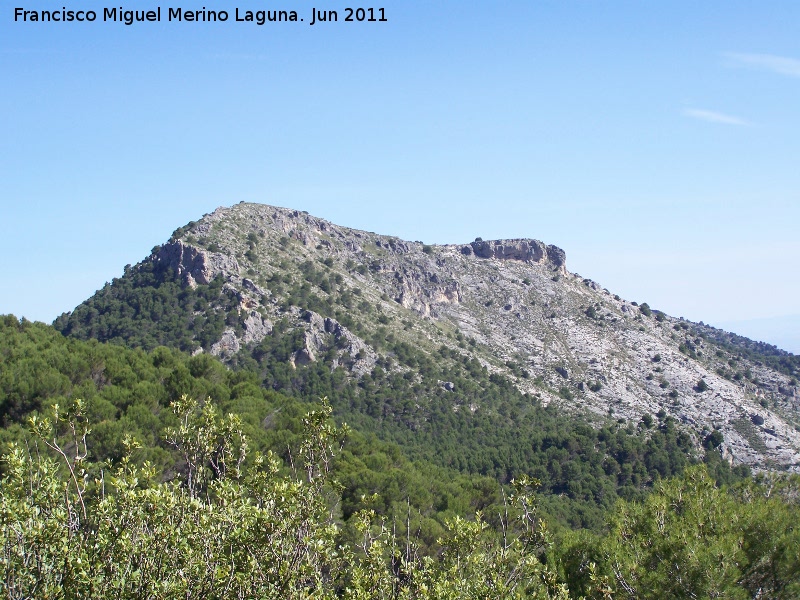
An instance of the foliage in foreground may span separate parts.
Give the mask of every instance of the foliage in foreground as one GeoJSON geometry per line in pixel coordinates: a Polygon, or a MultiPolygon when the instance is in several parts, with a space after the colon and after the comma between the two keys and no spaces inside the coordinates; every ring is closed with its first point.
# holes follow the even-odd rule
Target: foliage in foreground
{"type": "Polygon", "coordinates": [[[181,482],[157,483],[156,472],[147,464],[137,467],[127,454],[115,468],[87,462],[86,443],[88,429],[79,400],[66,412],[55,407],[52,417],[30,419],[33,433],[51,452],[27,451],[16,445],[6,457],[6,472],[0,496],[0,578],[6,598],[48,597],[183,598],[568,598],[565,588],[537,557],[547,545],[547,534],[538,516],[531,481],[519,481],[509,499],[502,537],[498,538],[478,514],[474,520],[452,519],[440,542],[442,550],[438,557],[419,557],[409,540],[401,547],[394,529],[375,520],[372,511],[357,512],[353,520],[355,543],[343,543],[336,517],[337,494],[327,468],[343,434],[330,424],[330,407],[326,404],[305,416],[305,437],[292,461],[292,473],[285,476],[275,455],[259,456],[247,470],[242,468],[246,443],[236,416],[221,417],[209,401],[203,406],[186,398],[172,404],[180,423],[166,434],[184,460],[181,482]]]}
{"type": "Polygon", "coordinates": [[[704,466],[693,466],[679,478],[658,482],[652,494],[642,503],[620,502],[611,516],[607,534],[601,538],[588,532],[570,532],[553,553],[562,576],[574,592],[592,586],[580,565],[597,560],[600,572],[615,583],[617,597],[636,599],[705,598],[747,599],[751,598],[800,599],[800,483],[797,478],[767,476],[741,483],[729,490],[717,487],[704,466]]]}
{"type": "Polygon", "coordinates": [[[221,416],[210,401],[200,404],[186,397],[172,403],[176,424],[164,434],[181,458],[180,477],[165,484],[150,463],[138,464],[130,458],[136,444],[127,438],[125,454],[115,467],[88,461],[88,425],[79,400],[66,411],[56,406],[48,417],[33,416],[29,423],[38,445],[25,449],[16,443],[5,458],[5,474],[0,492],[0,589],[7,598],[286,598],[425,599],[587,598],[800,598],[800,489],[797,479],[766,477],[727,489],[717,487],[704,466],[690,467],[681,478],[662,481],[644,503],[621,501],[610,518],[608,532],[602,536],[586,531],[567,532],[555,545],[537,512],[536,481],[522,477],[512,485],[496,528],[478,514],[451,518],[439,540],[439,553],[424,555],[418,551],[410,525],[381,521],[371,509],[359,510],[345,523],[340,518],[341,488],[330,477],[331,460],[340,450],[346,430],[333,427],[327,402],[305,415],[302,441],[290,457],[288,470],[273,453],[246,462],[247,441],[238,416],[221,416]]]}
{"type": "MultiPolygon", "coordinates": [[[[210,355],[189,356],[162,346],[149,353],[116,345],[65,338],[50,326],[0,316],[0,449],[8,442],[31,443],[26,422],[52,405],[68,406],[76,396],[82,399],[93,432],[87,439],[89,456],[95,461],[110,461],[117,465],[126,452],[122,440],[128,435],[142,445],[130,459],[140,465],[149,460],[160,478],[171,479],[180,469],[181,458],[167,439],[167,431],[180,425],[169,405],[185,396],[211,399],[221,412],[237,414],[248,443],[247,465],[258,452],[274,451],[285,465],[289,463],[289,451],[301,443],[304,415],[315,403],[285,396],[262,386],[256,374],[228,369],[210,355]]],[[[341,494],[341,517],[346,521],[357,511],[370,507],[380,518],[405,520],[410,504],[411,530],[420,532],[421,543],[434,551],[447,519],[483,509],[487,516],[497,516],[492,506],[502,502],[499,483],[487,477],[462,473],[421,461],[411,461],[400,446],[378,440],[370,431],[352,430],[332,466],[332,475],[343,487],[341,494]],[[364,502],[361,497],[379,494],[379,502],[364,502]]],[[[0,476],[5,466],[0,462],[0,476]]]]}

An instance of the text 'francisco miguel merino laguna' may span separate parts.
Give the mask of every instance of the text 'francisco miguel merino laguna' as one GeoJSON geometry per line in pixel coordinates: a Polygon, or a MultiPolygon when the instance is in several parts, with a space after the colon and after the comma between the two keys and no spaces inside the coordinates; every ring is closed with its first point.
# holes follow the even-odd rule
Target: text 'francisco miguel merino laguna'
{"type": "MultiPolygon", "coordinates": [[[[96,22],[100,16],[102,21],[120,22],[128,26],[138,22],[162,22],[162,6],[149,10],[126,10],[122,7],[116,8],[103,8],[102,12],[93,10],[70,10],[63,6],[61,10],[28,10],[19,7],[15,8],[15,22],[54,22],[59,23],[82,22],[96,22]]],[[[182,8],[166,7],[163,12],[166,21],[211,23],[232,21],[239,22],[249,22],[258,25],[274,22],[305,22],[295,10],[241,10],[237,7],[232,15],[227,10],[208,10],[204,7],[200,10],[186,10],[182,8]]],[[[314,25],[318,23],[343,22],[387,22],[384,8],[348,8],[339,11],[312,9],[309,25],[314,25]]]]}

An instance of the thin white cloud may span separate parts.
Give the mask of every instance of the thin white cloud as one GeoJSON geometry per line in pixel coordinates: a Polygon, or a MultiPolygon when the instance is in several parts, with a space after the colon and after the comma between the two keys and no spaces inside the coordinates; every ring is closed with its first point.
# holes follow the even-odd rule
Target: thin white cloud
{"type": "Polygon", "coordinates": [[[685,109],[682,114],[688,117],[715,123],[740,126],[750,125],[747,121],[737,117],[714,111],[699,109],[685,109]]]}
{"type": "Polygon", "coordinates": [[[725,53],[722,55],[731,60],[734,65],[748,67],[770,71],[779,74],[792,77],[800,77],[800,60],[780,56],[765,54],[731,53],[725,53]]]}

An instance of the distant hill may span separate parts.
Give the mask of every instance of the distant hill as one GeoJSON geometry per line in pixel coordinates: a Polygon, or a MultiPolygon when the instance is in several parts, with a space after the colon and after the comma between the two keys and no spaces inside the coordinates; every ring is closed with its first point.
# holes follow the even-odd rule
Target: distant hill
{"type": "MultiPolygon", "coordinates": [[[[532,239],[495,240],[449,245],[429,245],[342,227],[302,212],[270,206],[244,203],[218,210],[175,231],[170,240],[54,324],[65,335],[151,349],[159,345],[218,356],[232,367],[258,371],[268,387],[308,396],[322,392],[332,397],[338,414],[362,428],[374,430],[419,455],[463,470],[507,477],[522,469],[543,446],[559,446],[534,434],[541,411],[570,415],[589,426],[589,437],[613,425],[651,440],[657,431],[673,428],[689,435],[695,456],[711,448],[730,463],[800,472],[800,357],[700,324],[673,318],[645,304],[626,301],[592,280],[568,271],[564,250],[532,239]]],[[[627,482],[634,485],[658,471],[651,465],[627,482]]],[[[665,473],[677,467],[666,460],[665,473]]],[[[540,473],[553,478],[553,468],[540,473]]]]}
{"type": "Polygon", "coordinates": [[[721,322],[717,324],[723,329],[736,332],[754,340],[763,340],[796,355],[800,354],[800,315],[789,315],[780,317],[763,318],[735,321],[721,322]]]}

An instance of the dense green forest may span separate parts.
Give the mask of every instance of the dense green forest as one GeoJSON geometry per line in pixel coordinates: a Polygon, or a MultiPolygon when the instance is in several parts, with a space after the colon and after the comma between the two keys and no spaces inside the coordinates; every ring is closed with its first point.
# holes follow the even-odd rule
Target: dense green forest
{"type": "Polygon", "coordinates": [[[796,477],[763,476],[721,487],[702,464],[689,467],[680,476],[657,481],[643,501],[620,499],[606,514],[603,529],[550,532],[535,480],[520,475],[501,489],[494,481],[408,460],[392,446],[336,425],[327,402],[303,403],[257,385],[258,375],[230,370],[206,356],[190,357],[162,347],[150,352],[64,338],[50,327],[2,318],[2,399],[6,449],[0,493],[0,579],[7,597],[230,598],[701,598],[796,598],[800,593],[800,483],[796,477]],[[363,487],[363,494],[354,501],[353,481],[363,487]],[[387,511],[387,497],[402,505],[387,511]]]}
{"type": "MultiPolygon", "coordinates": [[[[137,462],[149,461],[166,481],[179,475],[183,466],[165,438],[165,430],[177,423],[169,405],[184,396],[209,399],[224,412],[237,414],[251,449],[262,452],[272,451],[285,462],[298,446],[303,425],[302,419],[311,404],[262,387],[256,374],[228,369],[207,354],[191,357],[162,346],[149,353],[94,341],[87,342],[66,338],[50,327],[5,316],[0,321],[0,418],[3,424],[1,441],[28,441],[27,419],[55,404],[68,407],[76,397],[83,401],[85,418],[92,424],[87,449],[95,460],[116,463],[124,456],[126,435],[138,442],[137,462]]],[[[495,481],[487,477],[459,473],[421,461],[411,462],[396,445],[379,441],[374,435],[351,430],[332,467],[336,478],[343,486],[341,505],[345,518],[363,506],[362,496],[379,495],[379,503],[369,502],[380,514],[407,513],[407,502],[412,502],[425,540],[433,544],[446,517],[488,507],[500,501],[499,489],[495,481]]]]}
{"type": "Polygon", "coordinates": [[[209,350],[211,344],[219,338],[227,324],[239,325],[239,315],[235,293],[224,289],[222,278],[217,278],[208,285],[186,286],[169,270],[158,265],[152,258],[134,267],[127,266],[123,277],[114,279],[71,313],[61,315],[54,323],[55,327],[64,334],[83,339],[93,339],[123,343],[128,346],[151,350],[159,346],[167,346],[190,352],[202,346],[209,350]],[[222,306],[227,312],[215,311],[211,306],[222,306]]]}
{"type": "MultiPolygon", "coordinates": [[[[442,347],[438,364],[422,360],[414,350],[397,343],[395,358],[422,374],[416,382],[380,366],[357,382],[347,379],[342,369],[331,370],[324,359],[296,369],[286,360],[297,344],[293,334],[278,327],[237,368],[229,369],[205,353],[192,357],[162,346],[148,352],[64,337],[51,327],[5,318],[0,333],[0,347],[6,359],[0,386],[0,417],[8,427],[5,436],[13,435],[30,412],[77,397],[84,399],[94,431],[92,449],[96,456],[118,459],[122,451],[120,440],[125,432],[139,437],[149,458],[168,474],[175,468],[159,436],[172,417],[166,407],[185,394],[195,398],[210,398],[224,411],[237,412],[248,426],[248,435],[257,450],[273,450],[284,458],[298,430],[304,407],[324,396],[331,398],[336,420],[347,423],[353,431],[335,467],[346,487],[344,502],[345,516],[357,509],[362,494],[380,493],[386,514],[400,510],[409,498],[425,517],[449,510],[480,507],[497,501],[497,481],[506,482],[521,475],[535,476],[541,483],[541,506],[558,523],[573,527],[603,528],[604,514],[619,498],[642,499],[655,479],[675,475],[696,460],[694,438],[663,414],[639,424],[609,421],[597,427],[520,393],[502,377],[491,376],[475,361],[462,362],[461,356],[442,347]],[[494,411],[452,411],[452,394],[437,384],[437,378],[454,382],[461,403],[480,402],[495,407],[494,411]]],[[[731,470],[711,447],[704,457],[718,481],[731,482],[748,474],[744,469],[731,470]]]]}

